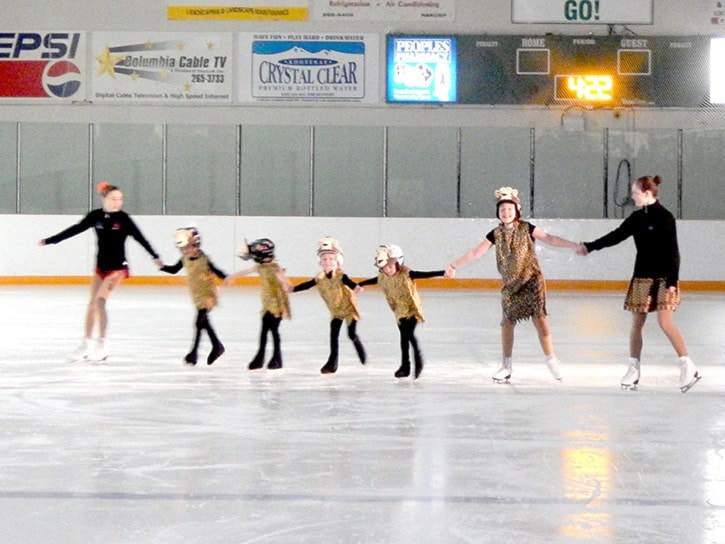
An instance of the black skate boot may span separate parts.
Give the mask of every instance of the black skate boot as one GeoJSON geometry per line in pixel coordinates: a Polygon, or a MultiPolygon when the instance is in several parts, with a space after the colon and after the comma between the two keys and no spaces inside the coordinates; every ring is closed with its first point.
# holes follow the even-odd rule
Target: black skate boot
{"type": "Polygon", "coordinates": [[[273,356],[270,360],[267,365],[267,368],[273,370],[277,369],[281,369],[283,367],[281,353],[275,352],[273,356]]]}
{"type": "Polygon", "coordinates": [[[225,353],[225,349],[222,344],[218,344],[213,346],[211,351],[208,356],[207,360],[207,364],[210,365],[212,364],[220,357],[225,353]]]}
{"type": "Polygon", "coordinates": [[[325,365],[321,368],[320,372],[323,374],[331,374],[336,372],[338,367],[338,358],[331,355],[325,365]]]}
{"type": "Polygon", "coordinates": [[[197,352],[193,351],[187,354],[184,358],[184,362],[187,364],[192,365],[196,365],[197,361],[197,352]]]}
{"type": "Polygon", "coordinates": [[[264,364],[264,352],[258,352],[254,359],[249,363],[248,368],[250,370],[257,370],[263,368],[264,364]]]}
{"type": "Polygon", "coordinates": [[[410,362],[408,361],[404,361],[395,373],[394,376],[397,378],[401,378],[408,377],[410,374],[410,362]]]}

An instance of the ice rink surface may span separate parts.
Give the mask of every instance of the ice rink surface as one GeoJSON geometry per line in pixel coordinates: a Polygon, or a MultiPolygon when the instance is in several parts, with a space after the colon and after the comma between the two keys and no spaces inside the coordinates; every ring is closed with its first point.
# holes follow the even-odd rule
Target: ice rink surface
{"type": "MultiPolygon", "coordinates": [[[[210,316],[228,352],[213,365],[185,366],[181,361],[191,342],[194,311],[185,287],[123,287],[109,300],[111,357],[105,363],[69,363],[64,359],[80,342],[88,288],[81,286],[3,286],[2,328],[0,542],[29,544],[314,543],[725,543],[725,295],[687,292],[675,317],[703,378],[687,395],[678,390],[675,354],[652,316],[646,327],[640,391],[621,391],[618,381],[626,370],[629,314],[621,309],[624,293],[549,292],[548,305],[555,347],[566,373],[562,384],[550,379],[531,323],[517,326],[512,383],[498,386],[489,379],[500,359],[499,293],[422,289],[426,321],[416,331],[427,364],[419,380],[393,378],[399,362],[398,331],[380,290],[369,288],[359,295],[362,318],[357,330],[368,351],[369,364],[361,366],[342,328],[340,368],[335,376],[318,373],[327,358],[329,316],[316,290],[291,295],[293,320],[281,323],[284,369],[249,372],[245,367],[256,350],[259,327],[259,293],[255,288],[221,287],[221,305],[210,316]]],[[[205,338],[200,356],[210,349],[205,338]]]]}

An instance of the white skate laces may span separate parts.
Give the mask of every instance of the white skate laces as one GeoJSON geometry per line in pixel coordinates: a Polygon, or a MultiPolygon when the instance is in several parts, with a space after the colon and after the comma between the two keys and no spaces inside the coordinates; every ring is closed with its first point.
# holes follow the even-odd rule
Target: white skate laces
{"type": "Polygon", "coordinates": [[[629,362],[628,370],[621,380],[621,385],[623,389],[637,390],[640,377],[640,363],[639,359],[630,357],[629,362]]]}
{"type": "Polygon", "coordinates": [[[680,374],[678,384],[681,391],[685,393],[701,379],[701,376],[697,370],[696,366],[688,356],[679,357],[680,369],[680,374]]]}

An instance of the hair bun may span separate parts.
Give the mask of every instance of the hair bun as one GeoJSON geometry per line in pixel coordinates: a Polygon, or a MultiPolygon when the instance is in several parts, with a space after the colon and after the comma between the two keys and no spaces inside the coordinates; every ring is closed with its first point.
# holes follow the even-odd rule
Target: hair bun
{"type": "Polygon", "coordinates": [[[103,181],[99,183],[98,183],[96,187],[96,191],[100,194],[104,195],[108,191],[111,186],[111,184],[107,181],[103,181]]]}
{"type": "Polygon", "coordinates": [[[655,185],[658,186],[662,183],[662,179],[659,175],[655,175],[652,180],[655,185]]]}

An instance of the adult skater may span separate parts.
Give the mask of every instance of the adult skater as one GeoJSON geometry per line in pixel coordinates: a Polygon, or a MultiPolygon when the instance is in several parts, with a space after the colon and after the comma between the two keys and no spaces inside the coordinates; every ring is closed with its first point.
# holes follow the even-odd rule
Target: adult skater
{"type": "Polygon", "coordinates": [[[125,253],[125,241],[128,236],[133,237],[152,257],[156,266],[160,268],[162,264],[157,254],[128,214],[122,210],[124,199],[122,191],[116,186],[105,181],[97,184],[97,191],[102,197],[102,207],[91,211],[78,223],[50,237],[40,240],[39,245],[56,244],[91,228],[95,230],[97,238],[96,268],[92,278],[89,301],[86,313],[84,338],[81,346],[71,354],[71,360],[85,360],[98,361],[105,360],[109,354],[107,339],[108,318],[106,303],[111,294],[129,274],[129,267],[125,253]],[[98,341],[93,341],[93,330],[98,326],[98,341]]]}
{"type": "Polygon", "coordinates": [[[249,370],[261,369],[264,364],[267,336],[271,333],[273,342],[273,354],[267,365],[267,369],[281,369],[283,365],[281,349],[281,340],[279,332],[279,326],[283,318],[289,319],[291,315],[288,296],[289,282],[283,270],[275,258],[275,245],[269,238],[262,238],[249,243],[245,242],[238,251],[238,256],[244,260],[252,259],[255,264],[247,268],[229,275],[225,281],[230,283],[233,279],[253,273],[258,273],[261,279],[262,324],[258,351],[248,366],[249,370]]]}
{"type": "Polygon", "coordinates": [[[207,358],[207,364],[211,365],[225,352],[225,348],[218,338],[215,331],[210,322],[209,313],[217,304],[217,291],[215,278],[226,279],[226,274],[215,266],[208,257],[201,249],[201,236],[195,227],[178,228],[175,233],[175,244],[180,250],[182,255],[179,261],[174,265],[165,265],[161,267],[161,271],[171,274],[176,274],[183,268],[187,271],[190,293],[197,312],[195,323],[195,332],[194,341],[191,349],[184,359],[186,363],[193,365],[197,363],[197,354],[202,332],[206,331],[212,346],[211,350],[207,358]]]}
{"type": "Polygon", "coordinates": [[[501,322],[502,342],[502,362],[491,378],[496,382],[508,382],[512,373],[512,356],[514,341],[514,330],[517,322],[531,318],[538,335],[539,341],[545,357],[545,363],[555,380],[562,380],[561,364],[554,352],[552,337],[547,320],[545,282],[534,248],[534,241],[537,240],[552,246],[573,249],[579,248],[579,244],[550,234],[528,222],[521,220],[521,207],[517,189],[502,187],[496,191],[496,215],[500,224],[488,233],[482,242],[451,263],[446,270],[446,277],[454,277],[458,269],[481,257],[495,244],[497,268],[503,279],[502,296],[503,317],[501,322]]]}
{"type": "Polygon", "coordinates": [[[423,369],[423,359],[415,334],[415,329],[418,323],[424,322],[421,300],[414,279],[444,276],[445,270],[425,272],[412,270],[403,264],[404,256],[402,250],[398,245],[379,246],[375,252],[375,264],[379,270],[379,275],[362,281],[357,285],[361,288],[367,285],[379,284],[384,292],[388,304],[395,316],[400,334],[401,364],[394,374],[397,379],[410,376],[410,347],[413,347],[414,365],[414,378],[418,379],[423,369]]]}
{"type": "Polygon", "coordinates": [[[322,269],[314,278],[293,287],[293,293],[316,287],[331,314],[330,329],[330,353],[326,363],[321,369],[321,373],[325,374],[336,373],[338,366],[339,334],[344,320],[347,324],[347,333],[355,348],[361,364],[366,364],[366,355],[363,345],[356,332],[356,325],[360,318],[354,290],[358,285],[346,275],[342,269],[343,253],[337,240],[330,237],[324,237],[318,241],[317,255],[322,269]]]}
{"type": "Polygon", "coordinates": [[[578,252],[581,255],[616,245],[632,236],[636,247],[636,254],[633,275],[625,298],[624,309],[633,313],[629,344],[630,354],[628,370],[621,380],[622,387],[637,389],[640,377],[640,365],[643,342],[642,333],[648,314],[656,311],[659,325],[669,340],[679,359],[680,372],[679,387],[683,393],[689,390],[701,377],[695,365],[690,358],[683,337],[673,321],[673,314],[680,302],[679,277],[680,258],[677,239],[675,218],[658,200],[659,185],[663,182],[659,176],[642,176],[632,184],[631,195],[635,205],[640,208],[627,217],[618,228],[592,242],[586,242],[578,252]]]}

